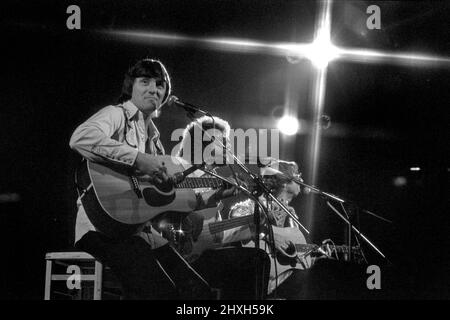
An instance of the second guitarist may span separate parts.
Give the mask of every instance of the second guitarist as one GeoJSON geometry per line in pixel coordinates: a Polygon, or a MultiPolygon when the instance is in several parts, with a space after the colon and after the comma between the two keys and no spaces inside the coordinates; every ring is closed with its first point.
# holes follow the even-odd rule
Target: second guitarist
{"type": "MultiPolygon", "coordinates": [[[[251,234],[248,223],[243,223],[241,228],[233,229],[222,226],[213,229],[209,228],[221,221],[220,211],[221,206],[216,208],[201,210],[188,214],[181,229],[188,230],[193,241],[186,241],[181,249],[196,270],[209,282],[212,287],[220,289],[221,299],[253,299],[258,295],[257,299],[265,299],[270,266],[269,258],[265,250],[251,248],[228,246],[222,245],[234,239],[251,239],[251,234]],[[258,263],[258,267],[255,267],[255,258],[258,263]],[[203,244],[205,248],[197,248],[203,244]]],[[[230,125],[224,120],[214,116],[214,125],[210,117],[201,117],[186,127],[177,155],[190,162],[195,158],[195,144],[198,143],[198,148],[206,158],[210,156],[215,159],[203,159],[207,163],[225,163],[227,153],[222,150],[220,144],[212,143],[207,135],[211,135],[216,140],[221,140],[225,146],[229,140],[230,125]],[[205,135],[201,129],[206,130],[205,135]]],[[[209,189],[197,188],[196,192],[207,193],[209,189]]],[[[202,176],[207,176],[198,169],[193,175],[202,176]]],[[[208,166],[209,169],[214,170],[214,166],[208,166]]]]}

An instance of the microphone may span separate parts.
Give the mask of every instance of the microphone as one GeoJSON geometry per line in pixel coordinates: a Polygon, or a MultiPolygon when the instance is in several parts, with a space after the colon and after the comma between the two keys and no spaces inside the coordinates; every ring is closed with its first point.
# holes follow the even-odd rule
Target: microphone
{"type": "Polygon", "coordinates": [[[190,113],[194,113],[199,112],[203,114],[207,115],[207,112],[204,111],[198,107],[186,102],[184,102],[178,99],[178,97],[171,95],[168,100],[167,104],[170,106],[175,106],[183,108],[186,111],[190,113]]]}
{"type": "Polygon", "coordinates": [[[303,194],[310,195],[308,194],[313,194],[317,193],[317,192],[308,187],[301,186],[301,190],[303,194]]]}

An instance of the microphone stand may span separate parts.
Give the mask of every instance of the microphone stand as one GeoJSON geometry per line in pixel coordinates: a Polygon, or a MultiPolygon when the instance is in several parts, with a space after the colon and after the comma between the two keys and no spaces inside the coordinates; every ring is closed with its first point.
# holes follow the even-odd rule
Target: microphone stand
{"type": "MultiPolygon", "coordinates": [[[[290,179],[305,189],[310,189],[313,193],[318,194],[321,198],[325,199],[326,203],[347,225],[348,226],[347,241],[349,252],[347,259],[350,260],[351,256],[351,238],[352,232],[359,236],[383,258],[389,261],[383,253],[361,232],[351,223],[350,217],[347,213],[344,206],[345,203],[352,203],[330,193],[324,192],[317,188],[309,185],[305,183],[300,179],[296,178],[290,178],[283,174],[286,178],[290,179]],[[346,217],[329,202],[331,201],[335,201],[341,204],[343,210],[347,217],[346,217]]],[[[367,210],[357,208],[358,210],[369,214],[379,219],[392,224],[392,221],[377,215],[367,210]]]]}
{"type": "MultiPolygon", "coordinates": [[[[212,143],[216,143],[228,152],[236,163],[250,178],[260,190],[260,191],[256,193],[264,193],[289,215],[307,234],[311,233],[301,223],[298,219],[297,216],[291,213],[271,192],[269,188],[265,185],[261,178],[252,173],[234,154],[231,150],[225,146],[222,142],[214,139],[212,143]]],[[[182,102],[177,99],[175,105],[182,108],[187,111],[187,116],[194,120],[194,114],[198,112],[211,118],[213,123],[213,129],[215,126],[215,120],[212,114],[192,104],[186,102],[182,102]]],[[[213,138],[204,129],[200,127],[200,128],[209,138],[213,138]]],[[[242,190],[242,188],[238,184],[227,182],[237,187],[242,190]]],[[[254,199],[259,202],[259,199],[254,199]]],[[[264,205],[261,206],[265,209],[264,205]]]]}
{"type": "MultiPolygon", "coordinates": [[[[260,279],[260,274],[265,274],[264,270],[260,270],[261,266],[258,259],[258,253],[260,248],[259,239],[261,231],[260,220],[260,208],[263,208],[263,213],[266,217],[267,221],[271,221],[268,209],[260,200],[259,197],[264,194],[278,205],[284,211],[309,235],[309,232],[301,223],[298,219],[297,216],[292,213],[276,198],[265,184],[261,177],[254,174],[236,157],[232,151],[223,144],[223,142],[212,138],[207,131],[200,127],[201,130],[215,143],[226,151],[233,159],[236,163],[254,183],[256,187],[252,193],[238,183],[233,183],[226,179],[208,170],[202,169],[204,171],[225,181],[243,191],[255,201],[254,213],[255,233],[256,237],[255,242],[255,265],[256,272],[255,283],[255,299],[260,301],[264,297],[266,288],[263,288],[262,284],[264,279],[260,279]]],[[[189,117],[193,120],[195,112],[199,112],[205,115],[211,117],[213,124],[213,128],[215,128],[215,119],[211,114],[191,104],[184,102],[177,101],[176,105],[185,109],[189,117]]],[[[273,231],[269,223],[269,243],[274,254],[275,254],[275,243],[273,235],[273,231]]]]}

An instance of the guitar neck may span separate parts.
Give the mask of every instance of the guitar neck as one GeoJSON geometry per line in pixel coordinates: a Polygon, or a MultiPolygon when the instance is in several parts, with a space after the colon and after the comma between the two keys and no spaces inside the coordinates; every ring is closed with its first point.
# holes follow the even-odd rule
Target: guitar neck
{"type": "Polygon", "coordinates": [[[209,224],[209,230],[211,234],[215,234],[218,233],[241,226],[248,225],[252,223],[254,218],[253,215],[247,215],[249,216],[245,216],[231,219],[227,219],[222,221],[214,222],[209,224]]]}
{"type": "Polygon", "coordinates": [[[189,177],[187,178],[186,178],[180,183],[176,185],[176,188],[187,188],[191,189],[196,188],[218,188],[222,186],[223,182],[219,179],[211,177],[189,177]]]}
{"type": "MultiPolygon", "coordinates": [[[[211,234],[215,234],[244,225],[249,225],[253,223],[254,217],[253,215],[248,215],[246,216],[215,222],[209,224],[209,231],[211,234]]],[[[320,246],[315,244],[297,243],[295,245],[297,252],[302,252],[315,251],[321,248],[326,251],[326,246],[324,245],[320,246]]],[[[345,245],[334,245],[329,247],[334,251],[338,253],[349,253],[349,247],[345,245]]],[[[359,254],[361,248],[357,247],[352,247],[351,249],[352,254],[359,254]]]]}
{"type": "MultiPolygon", "coordinates": [[[[298,252],[300,252],[313,251],[318,249],[321,248],[326,251],[326,249],[325,245],[319,246],[315,244],[295,244],[295,247],[298,252]]],[[[339,253],[346,253],[350,252],[348,246],[344,245],[335,245],[329,247],[333,250],[334,250],[339,253]]],[[[352,253],[357,252],[355,253],[359,252],[360,248],[358,247],[352,247],[352,253]]]]}
{"type": "Polygon", "coordinates": [[[302,252],[311,251],[315,250],[319,248],[319,246],[314,244],[295,244],[295,249],[296,247],[297,252],[302,252]]]}
{"type": "MultiPolygon", "coordinates": [[[[333,250],[334,250],[339,253],[348,253],[349,251],[349,247],[345,245],[333,245],[329,247],[333,250]]],[[[351,246],[352,253],[357,253],[361,250],[359,249],[361,248],[353,246],[352,248],[351,246]]],[[[325,246],[322,247],[325,248],[325,246]]]]}

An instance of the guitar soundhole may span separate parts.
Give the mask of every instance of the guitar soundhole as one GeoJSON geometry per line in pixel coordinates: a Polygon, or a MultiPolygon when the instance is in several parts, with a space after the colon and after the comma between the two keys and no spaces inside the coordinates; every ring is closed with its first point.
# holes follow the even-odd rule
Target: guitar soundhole
{"type": "Polygon", "coordinates": [[[157,183],[159,184],[154,184],[155,187],[162,192],[167,192],[165,193],[172,191],[174,188],[174,184],[172,182],[168,181],[167,182],[157,183]]]}
{"type": "Polygon", "coordinates": [[[287,255],[292,256],[294,256],[296,253],[296,249],[294,244],[290,244],[285,251],[287,255]]]}
{"type": "Polygon", "coordinates": [[[145,202],[149,205],[155,207],[159,207],[171,204],[175,199],[176,196],[175,192],[172,193],[168,195],[164,195],[152,188],[148,187],[143,189],[143,194],[145,202]]]}

